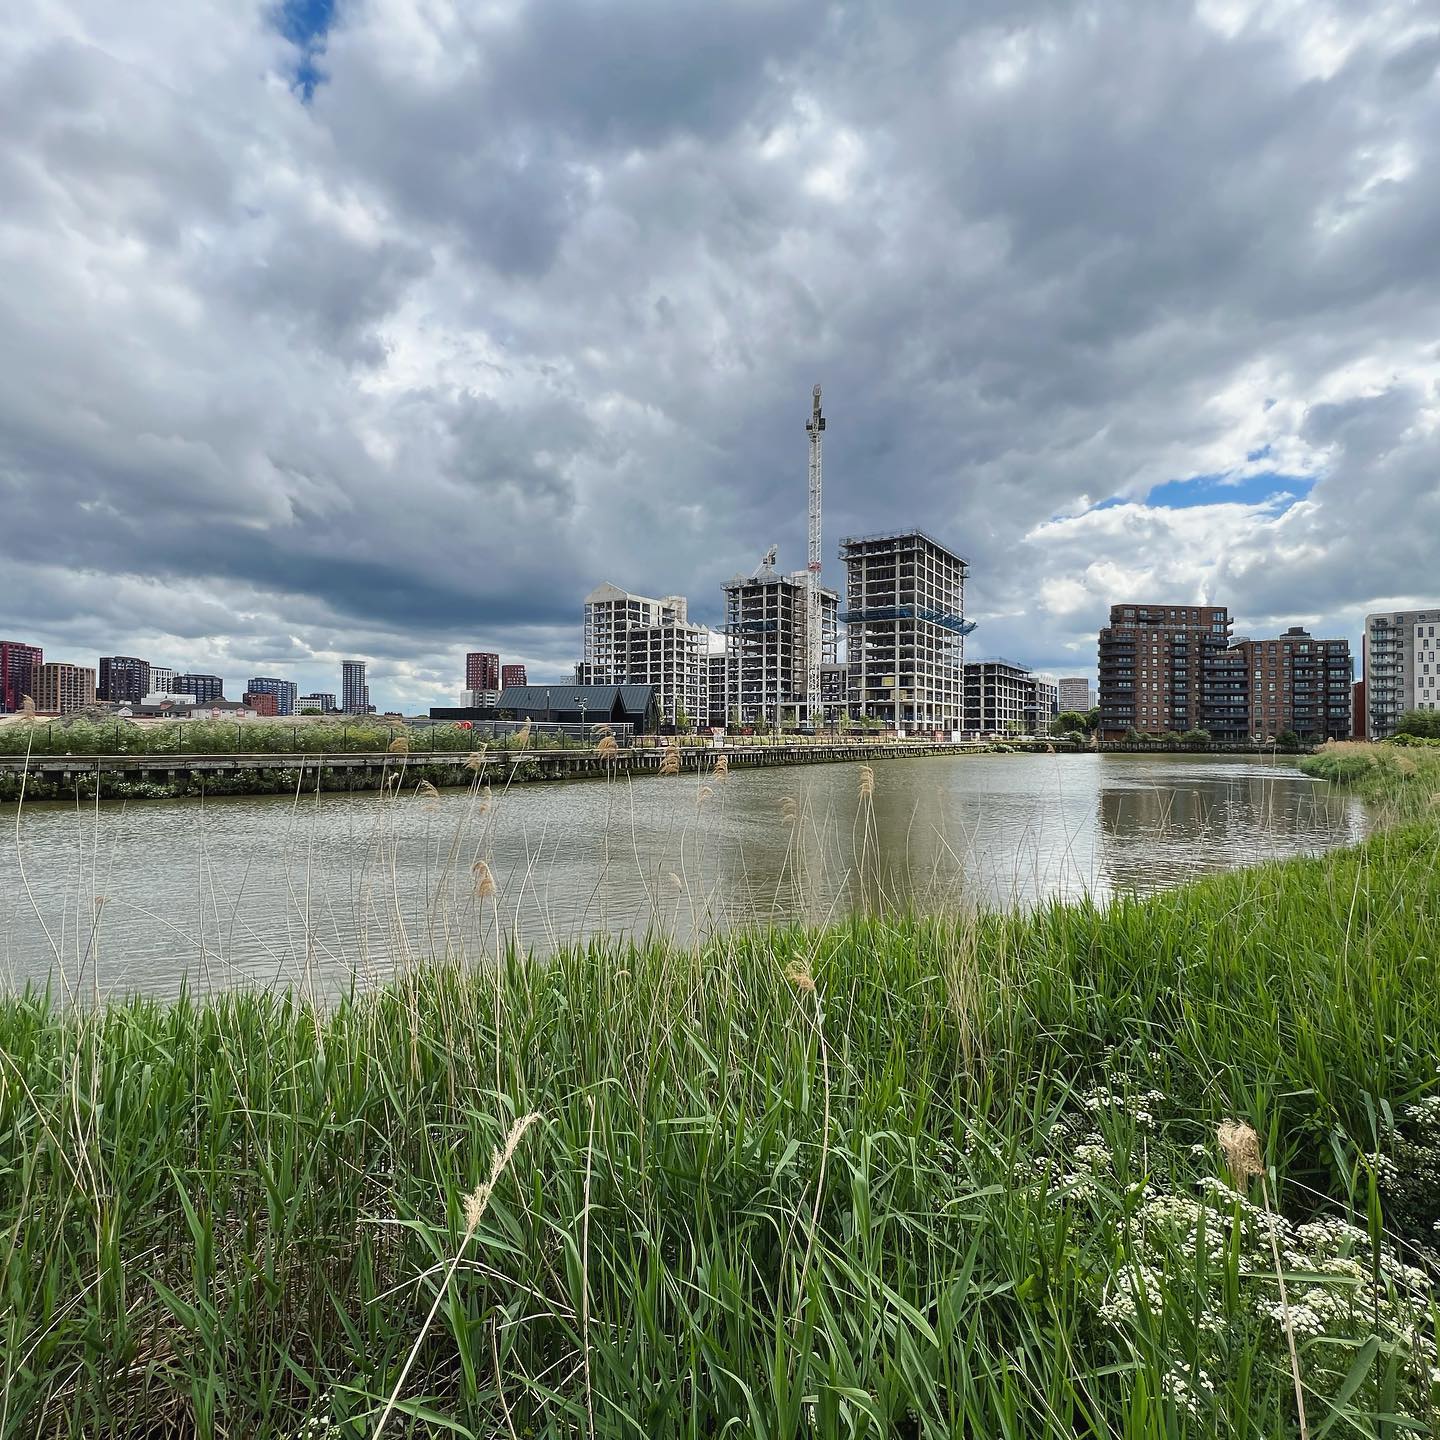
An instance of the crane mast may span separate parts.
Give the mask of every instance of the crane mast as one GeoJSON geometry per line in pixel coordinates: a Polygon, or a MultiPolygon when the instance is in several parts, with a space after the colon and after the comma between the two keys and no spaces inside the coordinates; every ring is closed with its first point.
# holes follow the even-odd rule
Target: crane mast
{"type": "Polygon", "coordinates": [[[808,565],[806,583],[806,661],[806,704],[807,718],[811,724],[818,724],[823,718],[820,675],[822,651],[821,595],[822,546],[821,529],[821,463],[822,435],[827,425],[821,411],[821,386],[817,384],[813,387],[812,414],[806,425],[809,442],[808,523],[808,565]]]}

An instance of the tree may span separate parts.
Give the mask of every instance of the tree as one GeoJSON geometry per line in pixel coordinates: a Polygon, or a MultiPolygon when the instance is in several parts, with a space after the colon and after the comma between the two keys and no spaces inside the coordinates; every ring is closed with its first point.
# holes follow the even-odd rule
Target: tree
{"type": "Polygon", "coordinates": [[[1195,745],[1208,745],[1211,739],[1210,733],[1202,728],[1188,730],[1180,737],[1184,743],[1195,745]]]}
{"type": "Polygon", "coordinates": [[[1287,729],[1279,733],[1276,739],[1276,743],[1279,748],[1287,750],[1294,750],[1299,748],[1301,744],[1300,737],[1292,730],[1287,729]]]}
{"type": "Polygon", "coordinates": [[[298,711],[301,716],[318,716],[323,713],[320,709],[312,707],[308,707],[298,711]]]}
{"type": "Polygon", "coordinates": [[[1052,734],[1058,735],[1069,734],[1086,734],[1090,728],[1085,714],[1075,711],[1061,711],[1051,722],[1050,729],[1052,734]]]}
{"type": "Polygon", "coordinates": [[[1408,735],[1420,738],[1440,739],[1440,709],[1435,711],[1412,709],[1403,714],[1395,729],[1395,735],[1408,735]]]}
{"type": "Polygon", "coordinates": [[[1100,729],[1101,719],[1101,713],[1098,706],[1088,711],[1086,715],[1086,728],[1089,733],[1093,734],[1100,729]]]}
{"type": "Polygon", "coordinates": [[[675,715],[675,724],[677,729],[682,732],[687,733],[692,729],[690,717],[683,707],[677,707],[675,715]]]}

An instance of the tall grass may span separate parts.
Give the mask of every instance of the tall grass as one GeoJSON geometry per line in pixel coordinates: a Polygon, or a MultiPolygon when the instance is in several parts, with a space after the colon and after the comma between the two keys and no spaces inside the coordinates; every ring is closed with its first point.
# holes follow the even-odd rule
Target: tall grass
{"type": "Polygon", "coordinates": [[[323,1009],[287,990],[75,1010],[33,993],[0,1004],[0,1436],[371,1436],[389,1405],[385,1436],[1282,1436],[1297,1432],[1295,1358],[1310,1435],[1433,1433],[1437,1315],[1428,1285],[1440,1212],[1440,990],[1440,844],[1428,818],[1387,828],[1357,849],[1210,878],[1149,898],[947,918],[881,915],[830,927],[732,935],[697,947],[598,941],[537,962],[503,949],[493,970],[431,965],[323,1009]],[[1214,1137],[1224,1120],[1248,1121],[1263,1140],[1264,1189],[1230,1170],[1214,1137]]]}

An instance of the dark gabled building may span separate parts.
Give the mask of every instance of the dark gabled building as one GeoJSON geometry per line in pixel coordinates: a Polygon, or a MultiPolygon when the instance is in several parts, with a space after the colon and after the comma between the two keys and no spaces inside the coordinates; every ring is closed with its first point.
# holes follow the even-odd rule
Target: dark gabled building
{"type": "Polygon", "coordinates": [[[633,726],[636,733],[651,733],[658,729],[660,717],[656,687],[652,685],[589,685],[556,684],[507,687],[501,693],[496,708],[502,719],[574,725],[621,724],[633,726]]]}

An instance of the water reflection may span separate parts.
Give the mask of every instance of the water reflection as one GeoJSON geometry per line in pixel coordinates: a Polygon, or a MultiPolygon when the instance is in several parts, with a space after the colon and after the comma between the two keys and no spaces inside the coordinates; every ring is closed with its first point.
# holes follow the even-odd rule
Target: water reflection
{"type": "Polygon", "coordinates": [[[10,985],[46,979],[84,995],[289,981],[329,993],[356,978],[367,984],[427,957],[493,952],[498,931],[542,951],[598,933],[663,933],[685,940],[738,924],[829,920],[860,910],[1025,904],[1047,897],[1150,890],[1205,872],[1354,841],[1366,830],[1365,810],[1285,767],[1205,758],[1014,755],[919,759],[878,763],[873,798],[859,795],[859,766],[845,765],[515,788],[512,792],[338,796],[164,802],[76,811],[57,806],[27,809],[0,857],[0,961],[10,985]],[[495,895],[476,895],[476,866],[483,862],[495,879],[495,895]]]}

